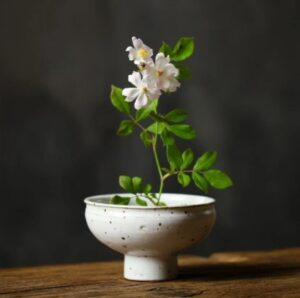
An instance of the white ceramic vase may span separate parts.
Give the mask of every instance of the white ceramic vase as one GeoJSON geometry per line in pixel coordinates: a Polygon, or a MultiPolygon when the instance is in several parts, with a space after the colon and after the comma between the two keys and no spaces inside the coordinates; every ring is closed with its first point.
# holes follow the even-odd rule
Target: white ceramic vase
{"type": "MultiPolygon", "coordinates": [[[[210,233],[215,221],[215,214],[214,199],[203,196],[180,194],[166,194],[162,194],[161,200],[167,204],[167,207],[149,206],[145,207],[134,205],[116,205],[110,204],[110,200],[113,195],[104,195],[89,197],[85,199],[86,207],[85,215],[88,226],[90,230],[98,240],[107,246],[125,255],[124,270],[124,278],[132,280],[149,281],[174,279],[178,276],[177,257],[178,253],[185,249],[202,240],[210,233]]],[[[128,194],[117,194],[119,195],[128,196],[128,194]]]]}

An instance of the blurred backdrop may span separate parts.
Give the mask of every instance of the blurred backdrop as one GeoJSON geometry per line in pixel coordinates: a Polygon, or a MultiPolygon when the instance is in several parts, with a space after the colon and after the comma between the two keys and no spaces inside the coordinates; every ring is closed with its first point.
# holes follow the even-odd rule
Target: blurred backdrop
{"type": "MultiPolygon", "coordinates": [[[[124,139],[114,135],[122,116],[109,104],[110,83],[123,87],[128,86],[127,77],[133,67],[124,51],[134,35],[142,38],[146,44],[158,49],[163,40],[173,45],[179,36],[195,36],[196,52],[188,63],[193,72],[193,80],[184,82],[179,92],[161,99],[162,111],[179,106],[190,113],[190,122],[198,132],[198,139],[191,144],[199,154],[205,150],[218,150],[219,156],[218,167],[228,172],[234,179],[235,187],[230,190],[210,193],[217,199],[218,218],[214,230],[205,242],[193,248],[188,252],[205,255],[216,251],[266,249],[300,245],[299,186],[297,179],[300,147],[297,141],[299,133],[299,31],[296,27],[297,1],[229,1],[167,0],[137,1],[130,0],[74,1],[0,1],[0,186],[1,190],[0,227],[0,267],[111,259],[121,257],[98,242],[89,231],[85,223],[83,198],[90,195],[118,192],[118,174],[139,175],[154,183],[157,177],[152,156],[134,135],[124,139]]],[[[182,192],[174,180],[167,184],[168,192],[182,192]]],[[[192,187],[185,192],[200,193],[192,187]]]]}

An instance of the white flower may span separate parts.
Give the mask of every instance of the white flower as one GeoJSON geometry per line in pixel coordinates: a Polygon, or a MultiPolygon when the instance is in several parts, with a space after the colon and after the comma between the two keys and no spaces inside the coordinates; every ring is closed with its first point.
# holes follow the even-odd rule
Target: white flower
{"type": "Polygon", "coordinates": [[[153,50],[151,48],[144,44],[142,40],[135,37],[132,37],[132,42],[134,47],[130,46],[126,48],[126,52],[127,50],[129,52],[128,56],[130,61],[134,61],[134,63],[138,65],[142,64],[146,64],[152,62],[152,60],[151,58],[153,54],[153,50]]]}
{"type": "Polygon", "coordinates": [[[147,106],[149,100],[158,99],[161,94],[160,90],[158,89],[157,88],[155,81],[150,77],[142,77],[141,73],[137,72],[134,71],[131,75],[128,76],[128,81],[133,84],[136,88],[124,88],[121,95],[126,96],[126,97],[125,101],[130,102],[136,100],[134,105],[135,109],[139,110],[143,107],[147,106]]]}
{"type": "Polygon", "coordinates": [[[162,53],[158,53],[155,58],[155,63],[147,64],[143,72],[146,78],[147,77],[152,77],[155,81],[156,79],[157,87],[161,90],[162,90],[166,92],[174,92],[180,85],[180,84],[176,78],[178,76],[179,72],[177,68],[171,63],[170,64],[170,59],[168,55],[167,57],[162,53]]]}

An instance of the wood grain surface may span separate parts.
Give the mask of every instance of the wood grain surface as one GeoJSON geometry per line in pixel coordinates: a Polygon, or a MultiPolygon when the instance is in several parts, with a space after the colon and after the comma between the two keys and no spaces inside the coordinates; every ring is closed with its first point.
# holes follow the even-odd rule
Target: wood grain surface
{"type": "Polygon", "coordinates": [[[21,268],[0,269],[0,297],[108,297],[240,297],[300,297],[300,248],[291,248],[264,252],[236,252],[216,253],[207,258],[195,256],[183,256],[179,258],[180,272],[180,277],[176,281],[153,282],[136,282],[123,279],[122,274],[122,262],[117,261],[61,265],[21,268]]]}

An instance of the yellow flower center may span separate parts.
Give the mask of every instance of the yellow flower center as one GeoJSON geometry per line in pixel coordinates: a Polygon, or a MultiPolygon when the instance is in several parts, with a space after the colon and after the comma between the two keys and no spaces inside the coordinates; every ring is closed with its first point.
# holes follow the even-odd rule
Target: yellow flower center
{"type": "Polygon", "coordinates": [[[141,58],[145,59],[148,58],[149,54],[147,50],[148,49],[142,48],[137,51],[137,55],[141,58]]]}
{"type": "Polygon", "coordinates": [[[163,74],[163,71],[159,70],[156,71],[156,76],[159,77],[163,74]]]}

